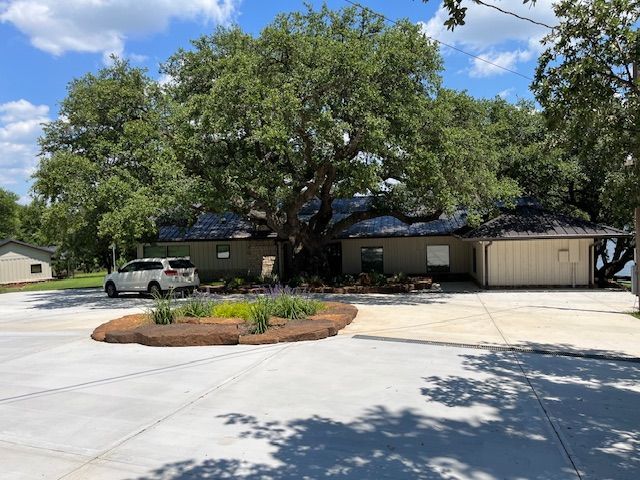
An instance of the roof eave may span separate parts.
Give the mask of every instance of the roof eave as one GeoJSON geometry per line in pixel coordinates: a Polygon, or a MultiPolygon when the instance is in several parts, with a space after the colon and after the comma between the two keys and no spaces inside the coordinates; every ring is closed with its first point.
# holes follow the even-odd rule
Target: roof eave
{"type": "Polygon", "coordinates": [[[578,239],[601,238],[628,238],[633,237],[633,234],[627,233],[617,233],[613,234],[595,234],[573,235],[526,235],[518,236],[496,237],[464,237],[460,240],[467,241],[494,241],[517,240],[555,239],[578,239]]]}

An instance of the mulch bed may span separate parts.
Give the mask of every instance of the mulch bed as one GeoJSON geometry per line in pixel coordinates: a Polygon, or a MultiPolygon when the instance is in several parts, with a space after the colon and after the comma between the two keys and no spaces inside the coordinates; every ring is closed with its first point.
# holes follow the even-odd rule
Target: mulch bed
{"type": "Polygon", "coordinates": [[[95,340],[110,343],[137,343],[150,346],[195,346],[206,345],[265,344],[323,339],[337,334],[339,330],[350,324],[357,314],[357,308],[349,304],[338,302],[324,302],[325,308],[319,313],[304,320],[288,320],[272,316],[269,329],[263,334],[251,334],[249,327],[243,320],[235,318],[179,318],[176,323],[169,325],[154,325],[147,314],[130,315],[116,319],[101,325],[95,329],[91,336],[95,340]]]}
{"type": "MultiPolygon", "coordinates": [[[[318,286],[318,287],[303,285],[298,288],[309,293],[340,294],[390,294],[407,293],[431,289],[433,283],[431,278],[427,278],[421,280],[403,284],[371,285],[358,285],[337,287],[327,286],[318,286]]],[[[223,285],[218,285],[212,286],[202,285],[199,290],[207,293],[228,294],[258,294],[265,293],[269,288],[262,285],[249,285],[231,289],[227,288],[223,285]]]]}

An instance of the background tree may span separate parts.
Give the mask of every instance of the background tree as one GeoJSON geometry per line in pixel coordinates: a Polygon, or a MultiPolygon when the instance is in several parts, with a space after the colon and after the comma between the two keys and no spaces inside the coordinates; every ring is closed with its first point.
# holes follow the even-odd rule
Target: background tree
{"type": "Polygon", "coordinates": [[[19,199],[18,195],[10,191],[0,188],[0,239],[15,237],[18,232],[19,224],[19,210],[20,206],[16,203],[19,199]]]}
{"type": "Polygon", "coordinates": [[[19,208],[19,225],[18,232],[16,236],[19,240],[29,243],[42,246],[48,245],[52,243],[43,230],[43,220],[46,214],[46,206],[42,201],[34,200],[30,203],[19,208]]]}
{"type": "MultiPolygon", "coordinates": [[[[546,48],[539,61],[533,88],[556,135],[555,143],[572,152],[589,172],[592,180],[584,197],[585,208],[593,219],[631,229],[633,224],[633,208],[640,204],[640,162],[636,161],[632,169],[624,165],[628,157],[640,159],[640,129],[638,122],[640,114],[640,88],[633,74],[632,64],[640,58],[637,23],[640,18],[640,2],[629,0],[610,2],[593,1],[577,2],[563,0],[556,3],[554,7],[559,23],[544,40],[546,48]]],[[[633,256],[633,243],[628,239],[617,240],[612,259],[602,243],[598,251],[605,263],[598,276],[608,277],[620,270],[633,256]]]]}
{"type": "Polygon", "coordinates": [[[383,215],[392,215],[404,221],[430,220],[463,204],[477,214],[492,206],[495,199],[515,194],[513,183],[496,179],[497,157],[490,140],[480,134],[474,115],[475,103],[468,96],[439,89],[441,62],[436,46],[421,34],[418,27],[406,21],[390,27],[373,13],[354,8],[333,12],[325,7],[318,11],[280,15],[255,38],[237,28],[221,29],[194,42],[194,50],[177,52],[164,67],[173,78],[172,96],[180,107],[174,124],[180,157],[190,171],[204,178],[210,191],[207,202],[212,208],[240,212],[267,224],[280,238],[289,242],[293,265],[320,270],[324,266],[322,247],[355,222],[383,215]],[[373,194],[372,209],[334,219],[331,201],[360,194],[373,194]],[[302,207],[314,198],[318,200],[318,212],[304,220],[299,217],[302,207]]]}
{"type": "Polygon", "coordinates": [[[167,126],[170,109],[159,86],[140,69],[131,67],[128,63],[114,58],[112,66],[70,82],[67,96],[61,103],[59,119],[46,125],[41,139],[42,157],[35,175],[34,190],[39,200],[49,205],[43,217],[43,230],[60,245],[62,252],[78,261],[88,262],[97,257],[103,266],[111,268],[110,243],[115,243],[122,252],[129,252],[137,242],[154,236],[157,222],[164,216],[186,216],[197,189],[194,181],[184,175],[183,168],[176,160],[168,141],[170,133],[167,126]]]}

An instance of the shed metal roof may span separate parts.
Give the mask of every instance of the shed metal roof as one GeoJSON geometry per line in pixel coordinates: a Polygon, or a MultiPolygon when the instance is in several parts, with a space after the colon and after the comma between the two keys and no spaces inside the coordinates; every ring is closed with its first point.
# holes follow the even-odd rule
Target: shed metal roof
{"type": "Polygon", "coordinates": [[[518,239],[565,238],[629,237],[631,234],[615,228],[601,225],[581,219],[557,213],[553,213],[541,208],[523,206],[508,211],[472,230],[464,235],[466,240],[495,240],[518,239]]]}
{"type": "Polygon", "coordinates": [[[47,247],[39,246],[20,241],[14,239],[8,238],[6,239],[0,239],[0,247],[1,247],[10,243],[14,243],[23,246],[37,250],[43,251],[52,254],[54,254],[56,250],[56,247],[47,247]]]}

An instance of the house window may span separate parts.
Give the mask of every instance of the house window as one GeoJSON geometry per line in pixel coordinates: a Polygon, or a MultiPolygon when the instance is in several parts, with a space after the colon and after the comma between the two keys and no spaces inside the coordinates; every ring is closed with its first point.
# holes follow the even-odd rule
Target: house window
{"type": "Polygon", "coordinates": [[[368,273],[373,272],[380,273],[384,273],[383,254],[383,247],[361,247],[361,268],[362,272],[368,273]]]}
{"type": "Polygon", "coordinates": [[[158,257],[163,258],[167,256],[167,246],[149,245],[143,247],[143,258],[154,258],[158,257]]]}
{"type": "Polygon", "coordinates": [[[190,257],[190,245],[169,245],[167,248],[167,257],[190,257]]]}
{"type": "Polygon", "coordinates": [[[427,245],[427,273],[448,273],[450,270],[450,256],[449,245],[427,245]]]}
{"type": "Polygon", "coordinates": [[[229,259],[230,257],[230,245],[226,244],[221,244],[216,246],[216,254],[218,259],[229,259]]]}
{"type": "Polygon", "coordinates": [[[31,274],[41,274],[42,272],[42,264],[31,264],[30,269],[31,267],[31,274]]]}
{"type": "Polygon", "coordinates": [[[472,252],[472,271],[473,273],[477,273],[477,252],[476,247],[473,247],[472,252]]]}

